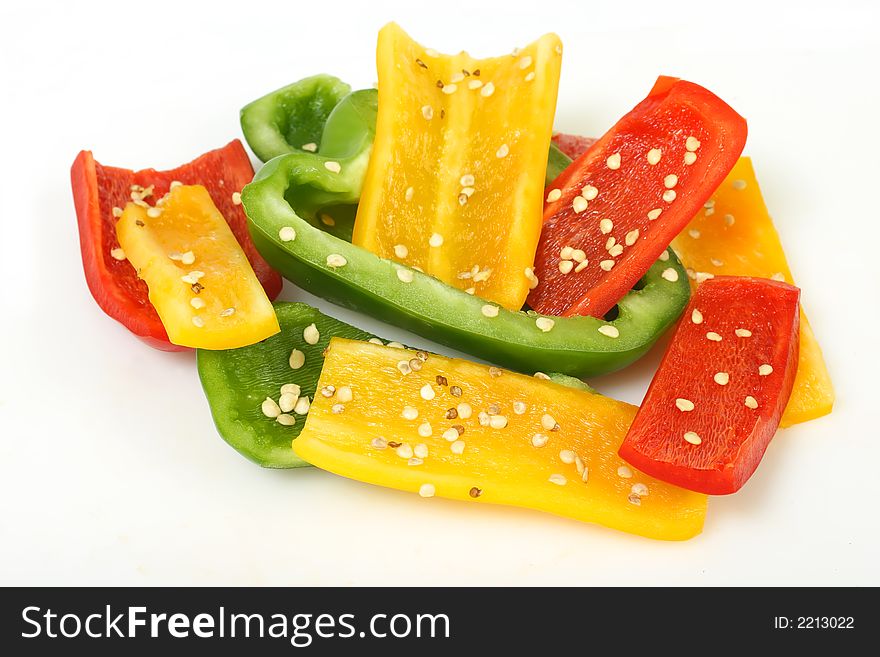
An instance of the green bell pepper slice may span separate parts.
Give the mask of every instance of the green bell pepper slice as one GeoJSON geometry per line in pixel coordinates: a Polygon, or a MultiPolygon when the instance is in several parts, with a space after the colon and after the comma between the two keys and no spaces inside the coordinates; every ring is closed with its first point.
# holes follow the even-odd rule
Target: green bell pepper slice
{"type": "MultiPolygon", "coordinates": [[[[689,299],[689,285],[685,271],[671,250],[650,268],[639,284],[618,303],[606,320],[589,317],[554,317],[537,323],[538,314],[498,309],[498,316],[488,317],[482,313],[486,302],[403,265],[379,257],[350,243],[340,221],[329,228],[317,218],[327,207],[352,206],[359,198],[375,128],[376,91],[366,90],[350,93],[328,116],[317,153],[294,152],[271,159],[241,193],[252,237],[260,253],[274,268],[303,289],[342,306],[358,310],[437,342],[520,372],[552,371],[580,378],[601,375],[620,369],[640,358],[678,317],[689,299]],[[670,267],[678,273],[677,280],[670,281],[661,274],[670,267]]],[[[553,158],[557,168],[568,159],[553,158]]]]}
{"type": "Polygon", "coordinates": [[[259,159],[265,161],[280,155],[297,152],[315,152],[310,148],[304,150],[302,146],[312,146],[318,149],[326,123],[331,112],[351,91],[350,86],[337,78],[327,75],[316,75],[299,81],[272,92],[246,105],[240,112],[240,123],[247,142],[259,159]]]}
{"type": "MultiPolygon", "coordinates": [[[[219,434],[231,446],[248,459],[266,468],[296,468],[310,465],[298,457],[291,448],[291,443],[300,433],[305,424],[307,414],[290,413],[296,418],[294,426],[284,426],[262,412],[262,402],[268,397],[278,401],[281,386],[292,383],[300,386],[300,396],[313,400],[324,360],[324,351],[333,337],[363,340],[382,340],[364,331],[322,313],[317,309],[302,303],[274,302],[281,332],[254,345],[228,350],[197,350],[197,363],[200,380],[219,434]],[[313,323],[320,334],[317,343],[311,346],[304,340],[304,331],[313,323]],[[294,348],[304,353],[304,364],[298,370],[290,367],[290,354],[294,348]]],[[[586,383],[571,377],[550,372],[549,378],[559,384],[594,392],[586,383]]]]}
{"type": "Polygon", "coordinates": [[[553,143],[551,142],[550,146],[546,171],[545,176],[545,187],[549,187],[552,182],[571,164],[572,160],[553,143]]]}
{"type": "Polygon", "coordinates": [[[216,426],[222,438],[245,457],[262,466],[272,468],[292,468],[310,465],[295,455],[291,447],[292,440],[298,436],[304,426],[306,415],[291,413],[297,419],[293,426],[285,426],[262,413],[261,404],[268,397],[278,401],[281,386],[292,383],[301,386],[300,396],[313,399],[324,360],[323,352],[332,337],[366,340],[373,338],[371,334],[328,316],[303,303],[276,302],[274,305],[281,332],[261,342],[242,348],[226,350],[197,350],[197,363],[200,379],[216,426]],[[319,332],[319,340],[313,346],[304,340],[303,331],[313,323],[319,332]],[[304,364],[298,369],[291,369],[290,356],[293,349],[299,349],[305,356],[304,364]]]}

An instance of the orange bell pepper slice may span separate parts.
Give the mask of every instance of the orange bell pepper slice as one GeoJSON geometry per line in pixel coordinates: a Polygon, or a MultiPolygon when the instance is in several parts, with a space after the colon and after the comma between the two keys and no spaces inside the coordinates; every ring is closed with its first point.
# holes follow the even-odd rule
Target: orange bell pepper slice
{"type": "MultiPolygon", "coordinates": [[[[714,275],[762,277],[795,284],[780,241],[761,193],[750,158],[742,157],[702,210],[671,244],[691,276],[693,286],[714,275]]],[[[779,425],[785,427],[820,417],[831,412],[835,397],[832,382],[819,344],[801,307],[800,322],[800,347],[797,372],[792,393],[779,425]]]]}

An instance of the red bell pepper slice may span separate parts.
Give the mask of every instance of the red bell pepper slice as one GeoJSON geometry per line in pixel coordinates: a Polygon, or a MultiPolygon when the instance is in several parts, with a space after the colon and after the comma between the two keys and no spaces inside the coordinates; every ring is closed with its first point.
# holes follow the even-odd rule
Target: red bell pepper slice
{"type": "Polygon", "coordinates": [[[597,140],[593,138],[564,133],[553,133],[551,140],[564,154],[573,160],[577,159],[591,147],[597,140]]]}
{"type": "Polygon", "coordinates": [[[533,268],[540,282],[527,298],[530,307],[541,314],[562,316],[587,315],[602,317],[633,287],[716,189],[736,162],[745,144],[747,129],[745,120],[714,94],[695,84],[670,77],[660,77],[647,97],[571,165],[550,186],[544,212],[544,222],[533,268]]]}
{"type": "Polygon", "coordinates": [[[701,284],[690,302],[618,454],[644,473],[705,494],[728,494],[738,491],[754,472],[776,430],[791,392],[797,368],[799,340],[799,288],[767,279],[744,277],[716,277],[701,284]]]}
{"type": "Polygon", "coordinates": [[[131,185],[154,186],[153,196],[146,200],[151,203],[166,194],[172,181],[205,186],[246,254],[257,276],[270,299],[278,295],[282,286],[281,278],[258,253],[248,233],[246,217],[241,205],[234,202],[232,196],[252,180],[254,173],[249,158],[240,141],[236,139],[222,148],[210,151],[189,163],[172,170],[162,171],[147,169],[137,171],[100,165],[89,151],[80,151],[72,166],[71,180],[79,230],[82,261],[89,290],[104,312],[121,323],[150,346],[167,351],[178,351],[187,349],[171,343],[155,309],[149,302],[147,285],[138,278],[135,270],[128,261],[115,259],[110,252],[119,246],[116,237],[113,207],[123,208],[131,199],[131,185]]]}

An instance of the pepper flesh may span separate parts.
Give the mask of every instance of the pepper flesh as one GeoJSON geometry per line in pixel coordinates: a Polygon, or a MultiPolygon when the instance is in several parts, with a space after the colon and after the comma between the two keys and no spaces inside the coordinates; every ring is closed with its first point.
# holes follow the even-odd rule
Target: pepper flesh
{"type": "Polygon", "coordinates": [[[512,310],[520,310],[530,288],[524,269],[532,266],[541,226],[543,180],[555,109],[562,50],[558,36],[549,33],[514,55],[477,60],[464,53],[441,56],[415,42],[393,22],[380,30],[377,54],[379,81],[379,110],[374,147],[355,224],[352,242],[383,257],[393,258],[463,290],[472,288],[476,295],[512,310]]]}
{"type": "Polygon", "coordinates": [[[277,296],[282,286],[281,276],[271,269],[258,253],[249,236],[243,208],[232,201],[232,194],[241,190],[253,177],[253,169],[241,142],[234,140],[222,148],[210,151],[189,163],[172,170],[162,171],[147,169],[136,171],[103,165],[96,161],[90,151],[80,151],[71,168],[71,181],[78,223],[82,261],[86,279],[90,292],[105,313],[122,324],[147,344],[160,350],[175,351],[186,348],[171,343],[155,309],[149,302],[147,285],[137,278],[134,268],[124,259],[117,259],[111,254],[118,246],[115,229],[117,218],[113,216],[113,207],[123,208],[131,198],[132,186],[153,187],[152,197],[159,198],[167,192],[172,181],[205,185],[244,250],[269,298],[277,296]]]}
{"type": "Polygon", "coordinates": [[[150,302],[157,311],[172,343],[182,346],[207,349],[229,349],[253,344],[278,332],[279,326],[272,306],[234,235],[204,186],[180,186],[173,188],[155,207],[147,208],[129,202],[116,225],[117,238],[138,276],[148,284],[150,302]]]}
{"type": "MultiPolygon", "coordinates": [[[[378,101],[376,89],[366,89],[346,94],[350,86],[331,75],[319,74],[290,84],[251,102],[241,110],[240,116],[243,133],[252,150],[265,162],[276,156],[293,153],[308,154],[316,153],[340,164],[340,183],[335,188],[351,187],[357,189],[357,197],[343,197],[337,192],[321,199],[314,189],[300,197],[296,187],[291,187],[286,194],[301,216],[315,226],[347,241],[351,240],[364,169],[370,157],[374,135],[378,101]],[[325,131],[327,124],[333,127],[325,131]]],[[[545,184],[549,184],[571,164],[572,158],[557,146],[556,140],[570,150],[572,145],[596,141],[569,135],[555,135],[549,146],[545,184]]]]}
{"type": "MultiPolygon", "coordinates": [[[[369,333],[324,314],[312,307],[302,303],[274,302],[274,307],[281,329],[280,333],[250,346],[227,350],[197,350],[197,360],[200,379],[218,432],[227,443],[251,461],[268,468],[295,468],[309,465],[290,449],[291,442],[300,434],[308,412],[293,412],[295,423],[291,426],[282,425],[262,412],[261,404],[268,397],[279,402],[281,385],[292,384],[299,386],[299,397],[311,401],[318,389],[317,383],[324,360],[324,351],[333,337],[383,342],[369,333]],[[313,323],[318,333],[318,341],[313,345],[305,341],[304,332],[313,323]],[[291,353],[295,349],[303,353],[303,364],[295,370],[291,365],[291,353]]],[[[596,392],[580,379],[550,372],[551,381],[585,391],[596,392]]]]}
{"type": "MultiPolygon", "coordinates": [[[[350,207],[360,196],[375,119],[375,92],[368,90],[351,93],[331,113],[323,132],[319,153],[294,153],[273,159],[263,167],[242,193],[251,233],[261,253],[299,287],[335,303],[375,316],[425,337],[522,372],[554,371],[578,377],[598,375],[621,369],[641,356],[674,322],[688,301],[689,287],[683,270],[674,255],[652,267],[641,281],[644,285],[628,293],[619,303],[617,317],[608,322],[589,317],[557,318],[546,332],[536,327],[537,314],[514,313],[500,307],[497,317],[485,316],[483,307],[492,305],[417,271],[380,258],[345,241],[344,231],[331,232],[341,226],[328,227],[316,219],[325,207],[350,207]],[[328,152],[324,144],[334,144],[334,160],[342,164],[339,174],[327,171],[328,152]],[[326,258],[333,253],[344,257],[345,266],[329,267],[326,258]],[[616,339],[598,332],[604,324],[611,324],[620,334],[616,339]],[[288,242],[279,238],[282,228],[293,228],[297,238],[288,242]],[[675,282],[664,279],[661,272],[670,267],[680,273],[675,282]]],[[[559,151],[555,161],[566,160],[559,151]]]]}
{"type": "Polygon", "coordinates": [[[735,163],[746,141],[746,122],[719,98],[700,86],[674,78],[660,77],[649,95],[575,162],[553,183],[544,214],[544,224],[535,260],[535,272],[540,282],[529,295],[528,304],[538,312],[566,316],[586,314],[602,317],[637,281],[699,209],[735,163]]]}
{"type": "Polygon", "coordinates": [[[231,446],[251,461],[268,468],[295,468],[309,465],[291,450],[291,442],[301,433],[307,413],[287,412],[296,420],[292,426],[283,425],[263,413],[261,405],[267,397],[279,402],[281,387],[288,384],[299,385],[298,398],[312,400],[317,390],[317,383],[324,360],[323,353],[333,336],[364,340],[374,338],[369,333],[323,314],[316,309],[301,303],[275,302],[274,307],[281,329],[279,333],[263,341],[243,348],[226,350],[197,350],[197,361],[200,380],[219,434],[231,446]],[[313,324],[319,335],[314,345],[304,340],[304,331],[313,324]],[[291,365],[291,354],[295,348],[303,354],[303,364],[295,369],[291,365]]]}
{"type": "Polygon", "coordinates": [[[256,155],[264,162],[279,155],[295,152],[317,152],[325,124],[331,112],[352,90],[349,85],[334,77],[326,75],[316,75],[299,81],[272,92],[248,104],[240,111],[240,123],[247,142],[256,155]]]}
{"type": "Polygon", "coordinates": [[[354,479],[402,490],[460,500],[522,506],[658,539],[679,540],[690,538],[702,531],[707,498],[658,481],[627,468],[616,452],[636,410],[634,406],[598,395],[463,360],[334,338],[327,353],[318,386],[350,387],[352,400],[343,402],[334,395],[316,397],[305,426],[293,446],[297,454],[317,467],[354,479]],[[414,359],[421,368],[403,375],[397,363],[414,359]],[[416,419],[401,417],[405,405],[419,412],[416,419]],[[471,416],[459,404],[469,404],[471,416]]]}
{"type": "Polygon", "coordinates": [[[552,143],[563,153],[573,161],[578,158],[596,143],[597,139],[582,136],[564,133],[555,133],[552,138],[552,143]]]}
{"type": "MultiPolygon", "coordinates": [[[[762,196],[750,157],[742,157],[707,203],[672,244],[691,276],[700,280],[709,275],[730,275],[764,277],[794,283],[780,240],[762,196]]],[[[800,347],[797,372],[792,393],[780,423],[783,428],[831,413],[835,397],[832,382],[819,345],[805,314],[801,308],[800,325],[800,347]]]]}
{"type": "Polygon", "coordinates": [[[740,489],[755,471],[777,428],[792,389],[798,358],[798,305],[800,290],[790,285],[761,278],[719,277],[701,284],[679,324],[619,453],[630,463],[660,479],[699,492],[716,495],[733,493],[740,489]]]}

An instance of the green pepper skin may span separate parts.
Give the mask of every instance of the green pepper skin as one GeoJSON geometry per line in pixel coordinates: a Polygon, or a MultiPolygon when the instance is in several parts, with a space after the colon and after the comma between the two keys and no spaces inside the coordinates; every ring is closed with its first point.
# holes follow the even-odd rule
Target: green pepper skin
{"type": "Polygon", "coordinates": [[[548,373],[549,379],[554,383],[593,394],[599,394],[598,391],[593,388],[587,383],[578,378],[559,373],[548,373]]]}
{"type": "Polygon", "coordinates": [[[558,148],[555,144],[551,142],[549,150],[548,161],[545,176],[545,187],[547,187],[571,164],[572,160],[558,148]]]}
{"type": "Polygon", "coordinates": [[[318,75],[298,81],[272,92],[248,104],[240,111],[240,123],[247,142],[258,158],[265,162],[275,156],[302,151],[301,146],[311,143],[320,144],[325,123],[334,107],[351,91],[350,86],[338,79],[328,75],[318,75]]]}
{"type": "Polygon", "coordinates": [[[274,171],[279,158],[298,169],[302,177],[296,184],[284,187],[284,201],[297,209],[298,215],[310,224],[350,243],[356,209],[374,140],[378,96],[375,89],[354,91],[340,101],[328,115],[317,154],[300,150],[271,160],[260,171],[274,171]],[[333,173],[324,167],[326,162],[336,162],[341,168],[340,173],[333,173]],[[326,221],[328,215],[334,219],[331,226],[326,221]]]}
{"type": "Polygon", "coordinates": [[[323,362],[323,352],[333,336],[361,340],[371,339],[372,335],[326,315],[303,303],[275,302],[275,308],[281,332],[261,342],[243,348],[227,350],[197,350],[198,373],[218,431],[226,442],[253,462],[267,468],[296,468],[310,465],[297,456],[291,448],[291,441],[299,435],[305,423],[305,416],[296,416],[296,425],[282,426],[262,413],[261,404],[268,396],[277,401],[281,385],[289,383],[300,384],[302,396],[314,397],[323,362]],[[289,356],[294,347],[305,353],[305,364],[297,371],[289,367],[289,356]],[[308,345],[303,338],[303,330],[314,322],[321,336],[315,345],[308,345]]]}
{"type": "MultiPolygon", "coordinates": [[[[297,152],[271,159],[241,193],[253,241],[264,258],[277,270],[301,288],[345,307],[355,309],[443,344],[520,372],[556,372],[582,378],[604,374],[623,368],[640,357],[680,315],[689,298],[689,284],[683,268],[670,249],[668,261],[655,263],[639,284],[618,303],[618,316],[609,322],[590,317],[555,318],[551,331],[542,333],[535,324],[536,315],[499,309],[498,317],[486,318],[481,310],[485,302],[419,272],[350,244],[350,227],[341,222],[328,228],[316,218],[323,207],[351,207],[359,198],[375,131],[376,95],[374,89],[351,93],[329,114],[318,153],[297,152]],[[293,227],[297,239],[283,243],[278,236],[282,227],[293,227]],[[604,323],[617,327],[620,337],[611,338],[597,332],[604,323]],[[328,255],[341,255],[347,264],[335,268],[327,265],[328,255]],[[403,284],[398,278],[397,269],[411,270],[413,282],[403,284]],[[679,273],[675,283],[662,278],[661,273],[670,266],[679,273]],[[342,169],[336,174],[324,167],[327,161],[337,162],[342,169]]],[[[557,169],[568,162],[561,153],[551,159],[557,169]]],[[[554,179],[558,170],[547,173],[554,179]]]]}
{"type": "MultiPolygon", "coordinates": [[[[284,469],[310,466],[291,450],[291,443],[301,432],[307,416],[296,416],[296,424],[290,427],[281,425],[262,414],[261,405],[266,396],[278,400],[281,385],[295,383],[301,386],[301,396],[314,397],[324,359],[323,352],[332,337],[367,340],[375,336],[324,314],[314,308],[302,303],[276,302],[274,306],[282,332],[259,343],[238,349],[224,350],[197,350],[198,373],[218,432],[225,441],[245,457],[263,467],[284,469]],[[289,368],[289,356],[294,347],[305,353],[305,363],[299,370],[289,368]],[[320,335],[317,345],[308,345],[303,338],[303,330],[314,322],[320,335]]],[[[549,376],[555,383],[594,392],[588,385],[578,379],[554,373],[549,376]]]]}
{"type": "MultiPolygon", "coordinates": [[[[481,313],[484,301],[401,264],[384,259],[320,230],[299,218],[284,195],[294,185],[300,195],[306,185],[323,185],[328,174],[319,158],[290,155],[271,160],[241,192],[252,238],[261,254],[276,270],[302,288],[344,307],[355,309],[443,344],[520,372],[551,371],[578,377],[590,377],[615,371],[637,360],[679,316],[690,297],[687,274],[670,249],[668,261],[655,263],[643,278],[641,288],[633,290],[618,303],[618,317],[608,322],[590,317],[554,318],[555,324],[548,333],[537,329],[534,313],[514,312],[499,308],[498,317],[488,318],[481,313]],[[278,234],[282,227],[293,227],[297,235],[294,241],[282,242],[278,234]],[[611,338],[597,332],[606,323],[618,328],[619,338],[611,338]],[[347,263],[341,267],[327,266],[328,255],[341,255],[347,263]],[[660,275],[670,266],[678,272],[678,280],[671,283],[660,275]],[[411,271],[413,278],[411,283],[400,282],[396,271],[400,269],[411,271]]],[[[347,176],[344,168],[332,181],[336,186],[347,176]]]]}

